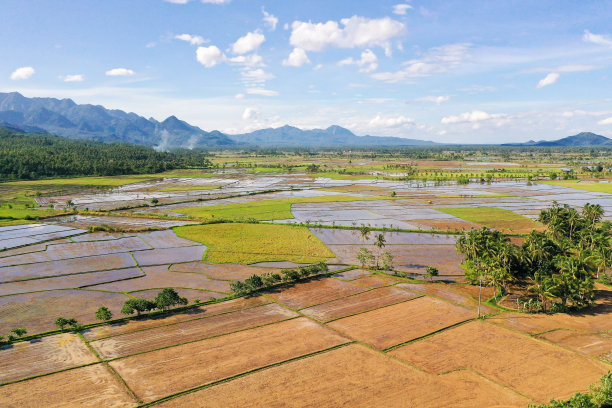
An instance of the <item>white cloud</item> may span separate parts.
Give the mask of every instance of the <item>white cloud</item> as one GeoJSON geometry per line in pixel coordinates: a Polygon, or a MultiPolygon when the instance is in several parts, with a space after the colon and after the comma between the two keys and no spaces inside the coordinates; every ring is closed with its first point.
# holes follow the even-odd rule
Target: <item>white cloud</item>
{"type": "Polygon", "coordinates": [[[411,5],[407,4],[398,4],[393,6],[393,13],[397,15],[406,15],[407,10],[413,8],[411,5]]]}
{"type": "Polygon", "coordinates": [[[258,112],[255,108],[247,107],[244,111],[242,115],[242,119],[245,120],[252,120],[257,119],[259,115],[259,110],[258,112]]]}
{"type": "Polygon", "coordinates": [[[10,77],[11,80],[24,80],[29,78],[35,73],[35,69],[32,67],[20,67],[13,72],[10,77]]]}
{"type": "Polygon", "coordinates": [[[240,93],[239,93],[235,95],[235,99],[242,99],[246,96],[244,94],[240,93]]]}
{"type": "Polygon", "coordinates": [[[133,70],[124,68],[115,68],[110,70],[109,70],[104,73],[108,76],[132,76],[136,74],[133,70]]]}
{"type": "Polygon", "coordinates": [[[297,48],[301,48],[307,51],[320,51],[328,47],[346,48],[379,46],[390,50],[389,39],[406,33],[404,24],[388,17],[373,19],[357,16],[352,17],[339,20],[342,27],[335,21],[329,21],[325,23],[318,23],[294,21],[292,25],[292,32],[290,38],[290,44],[297,48]]]}
{"type": "Polygon", "coordinates": [[[249,88],[245,90],[247,94],[257,95],[266,96],[277,96],[280,94],[276,91],[259,88],[249,88]]]}
{"type": "Polygon", "coordinates": [[[447,72],[455,68],[468,58],[467,51],[470,45],[465,43],[459,43],[457,44],[450,44],[432,48],[425,53],[422,58],[409,60],[402,64],[406,67],[399,71],[393,72],[384,72],[373,74],[372,78],[390,83],[406,82],[418,77],[424,77],[447,72]]]}
{"type": "Polygon", "coordinates": [[[218,64],[225,61],[226,59],[225,55],[221,52],[219,48],[213,45],[212,46],[204,47],[201,46],[197,48],[196,55],[196,60],[206,67],[209,68],[213,67],[218,64]]]}
{"type": "Polygon", "coordinates": [[[75,74],[77,75],[67,75],[59,78],[63,79],[64,82],[80,82],[84,81],[84,76],[80,74],[75,74]]]}
{"type": "Polygon", "coordinates": [[[540,88],[553,84],[559,80],[560,76],[558,73],[549,73],[548,75],[539,81],[536,87],[536,88],[540,88]]]}
{"type": "Polygon", "coordinates": [[[196,35],[185,34],[181,34],[179,35],[175,35],[174,38],[179,40],[188,42],[193,45],[200,45],[209,42],[209,40],[205,40],[203,37],[196,35]]]}
{"type": "Polygon", "coordinates": [[[510,116],[506,114],[490,114],[486,112],[478,110],[473,111],[460,114],[460,115],[444,117],[440,120],[442,124],[458,124],[467,123],[472,125],[472,129],[478,129],[481,122],[492,121],[496,126],[500,126],[508,122],[510,118],[510,116]]]}
{"type": "Polygon", "coordinates": [[[283,66],[288,66],[299,67],[307,63],[311,63],[304,49],[300,48],[294,48],[287,59],[283,60],[282,63],[283,66]]]}
{"type": "Polygon", "coordinates": [[[561,72],[566,73],[583,72],[595,70],[603,68],[600,66],[593,65],[575,64],[569,65],[562,65],[555,67],[538,67],[521,71],[521,73],[530,73],[553,72],[561,72]]]}
{"type": "Polygon", "coordinates": [[[244,36],[239,38],[232,46],[232,52],[235,54],[245,54],[257,50],[260,46],[265,40],[265,36],[259,31],[249,32],[244,36]]]}
{"type": "Polygon", "coordinates": [[[608,46],[612,47],[612,37],[604,35],[596,34],[594,34],[587,30],[585,30],[583,37],[583,41],[589,42],[600,45],[608,46]]]}
{"type": "Polygon", "coordinates": [[[256,54],[245,55],[247,56],[242,55],[230,58],[229,61],[232,63],[242,65],[249,68],[261,66],[265,66],[263,59],[260,55],[256,54]]]}
{"type": "Polygon", "coordinates": [[[264,24],[268,26],[271,31],[274,31],[279,21],[279,19],[275,16],[274,15],[267,12],[262,7],[263,18],[264,24]]]}
{"type": "Polygon", "coordinates": [[[612,117],[611,117],[604,119],[598,122],[599,125],[612,125],[612,117]]]}
{"type": "Polygon", "coordinates": [[[414,99],[415,102],[430,102],[435,103],[439,105],[444,102],[446,102],[450,100],[450,96],[425,96],[427,97],[422,97],[414,99]]]}
{"type": "Polygon", "coordinates": [[[254,69],[250,70],[245,70],[241,72],[242,79],[248,83],[259,84],[263,83],[268,80],[275,78],[272,74],[266,72],[262,69],[254,69]]]}
{"type": "Polygon", "coordinates": [[[340,62],[337,64],[341,66],[354,64],[362,68],[358,71],[368,73],[373,71],[378,68],[378,59],[376,55],[370,49],[366,49],[366,50],[362,52],[360,60],[355,60],[351,57],[340,61],[340,62]]]}
{"type": "Polygon", "coordinates": [[[398,116],[384,116],[379,113],[368,122],[368,126],[373,128],[386,127],[396,127],[414,123],[413,119],[402,115],[398,116]]]}

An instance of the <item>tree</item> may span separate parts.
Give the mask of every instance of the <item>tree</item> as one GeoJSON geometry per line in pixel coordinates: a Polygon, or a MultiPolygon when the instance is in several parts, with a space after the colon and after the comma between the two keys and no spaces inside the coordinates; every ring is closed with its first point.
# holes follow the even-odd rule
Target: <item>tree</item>
{"type": "Polygon", "coordinates": [[[367,265],[371,265],[375,259],[375,258],[371,251],[366,248],[360,248],[357,254],[357,259],[360,263],[363,268],[367,265]]]}
{"type": "Polygon", "coordinates": [[[384,248],[386,244],[386,240],[384,234],[380,233],[376,235],[376,239],[374,244],[377,248],[376,268],[378,269],[379,267],[379,259],[381,254],[382,248],[384,248]]]}
{"type": "Polygon", "coordinates": [[[186,298],[179,296],[175,289],[171,288],[165,288],[160,292],[159,292],[155,299],[155,303],[157,308],[162,310],[166,310],[171,307],[177,305],[186,305],[188,302],[186,298]]]}
{"type": "Polygon", "coordinates": [[[369,235],[371,231],[371,229],[370,227],[365,225],[366,224],[361,224],[360,228],[359,226],[360,237],[363,243],[369,239],[369,235]]]}
{"type": "Polygon", "coordinates": [[[27,334],[27,330],[24,328],[15,328],[10,331],[20,338],[27,334]]]}
{"type": "Polygon", "coordinates": [[[106,306],[102,306],[97,310],[96,314],[96,318],[99,320],[104,321],[108,321],[112,319],[112,313],[106,306]]]}
{"type": "Polygon", "coordinates": [[[55,321],[55,325],[61,330],[64,330],[65,326],[66,326],[69,324],[69,320],[62,317],[58,317],[55,321]]]}
{"type": "Polygon", "coordinates": [[[439,274],[439,270],[436,268],[431,266],[427,266],[425,276],[429,278],[430,280],[434,277],[438,276],[439,274]]]}
{"type": "Polygon", "coordinates": [[[121,313],[128,315],[134,314],[135,311],[138,317],[141,313],[155,309],[158,305],[154,302],[145,299],[136,298],[127,300],[122,307],[121,313]]]}
{"type": "Polygon", "coordinates": [[[393,264],[393,256],[388,252],[384,252],[381,257],[381,267],[385,270],[392,270],[394,265],[393,264]]]}

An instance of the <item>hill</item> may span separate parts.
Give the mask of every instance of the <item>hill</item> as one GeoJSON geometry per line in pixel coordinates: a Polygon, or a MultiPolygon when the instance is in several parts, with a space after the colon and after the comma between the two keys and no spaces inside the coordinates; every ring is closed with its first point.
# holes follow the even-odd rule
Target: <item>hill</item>
{"type": "Polygon", "coordinates": [[[552,141],[538,141],[540,142],[531,141],[524,143],[517,143],[503,144],[503,146],[525,146],[558,147],[577,147],[600,146],[612,146],[612,140],[604,136],[595,134],[590,132],[582,132],[575,135],[552,141]]]}

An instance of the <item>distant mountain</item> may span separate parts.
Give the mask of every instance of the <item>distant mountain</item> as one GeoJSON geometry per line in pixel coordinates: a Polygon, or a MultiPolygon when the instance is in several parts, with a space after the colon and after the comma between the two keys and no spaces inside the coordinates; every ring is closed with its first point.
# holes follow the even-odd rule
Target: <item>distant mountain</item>
{"type": "Polygon", "coordinates": [[[153,146],[161,150],[179,147],[189,148],[228,147],[234,146],[289,147],[393,146],[411,146],[432,145],[436,143],[419,140],[392,137],[356,136],[350,131],[339,126],[331,126],[326,129],[303,130],[289,126],[273,129],[264,129],[245,134],[229,135],[216,131],[208,132],[172,116],[160,122],[152,118],[148,119],[133,113],[127,113],[121,110],[110,110],[98,105],[77,104],[70,99],[40,98],[28,98],[16,92],[0,94],[0,126],[26,132],[46,132],[66,137],[106,142],[114,142],[153,146]]]}
{"type": "Polygon", "coordinates": [[[152,146],[158,146],[162,149],[173,147],[212,147],[233,146],[235,142],[220,132],[207,132],[172,116],[161,122],[119,110],[110,110],[98,105],[78,105],[70,99],[40,98],[28,98],[16,92],[0,94],[0,121],[4,127],[10,127],[29,132],[43,130],[50,133],[66,137],[107,142],[116,142],[152,146]]]}
{"type": "Polygon", "coordinates": [[[416,146],[435,145],[436,143],[428,141],[395,137],[361,136],[357,136],[347,129],[335,125],[324,129],[303,130],[288,125],[278,128],[270,128],[258,130],[245,134],[231,135],[230,137],[240,143],[265,147],[270,147],[274,146],[283,147],[308,147],[375,146],[416,146]]]}
{"type": "Polygon", "coordinates": [[[531,141],[524,143],[517,143],[503,144],[503,146],[532,146],[555,147],[561,147],[565,146],[570,147],[607,146],[612,146],[612,139],[589,132],[582,132],[574,136],[570,136],[554,141],[531,141]]]}

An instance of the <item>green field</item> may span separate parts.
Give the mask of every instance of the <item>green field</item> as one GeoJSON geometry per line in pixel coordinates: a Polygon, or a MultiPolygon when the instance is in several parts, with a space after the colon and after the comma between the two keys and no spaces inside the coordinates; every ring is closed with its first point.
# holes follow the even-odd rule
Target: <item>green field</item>
{"type": "Polygon", "coordinates": [[[541,224],[537,223],[526,217],[511,211],[494,207],[472,207],[470,208],[435,208],[437,210],[486,227],[508,232],[528,232],[533,229],[541,227],[541,224]]]}
{"type": "Polygon", "coordinates": [[[595,192],[607,193],[612,194],[612,183],[585,182],[569,181],[539,181],[538,183],[548,184],[558,186],[588,191],[595,192]]]}
{"type": "Polygon", "coordinates": [[[35,219],[38,217],[47,217],[60,214],[64,212],[60,210],[49,209],[43,208],[38,209],[36,208],[0,208],[0,219],[11,219],[16,220],[31,219],[35,219]]]}
{"type": "Polygon", "coordinates": [[[335,256],[322,242],[305,227],[297,227],[284,225],[262,224],[235,224],[225,223],[217,224],[177,227],[174,230],[178,236],[202,243],[208,247],[204,256],[205,260],[217,263],[233,263],[248,264],[265,261],[290,261],[300,263],[310,263],[319,262],[335,256]]]}
{"type": "Polygon", "coordinates": [[[289,219],[294,218],[291,209],[292,204],[303,203],[335,202],[356,201],[384,200],[391,199],[391,197],[374,196],[366,197],[360,197],[341,195],[335,195],[331,196],[307,197],[299,198],[277,199],[266,200],[232,204],[183,208],[177,211],[192,217],[204,220],[240,220],[253,219],[259,221],[279,219],[289,219]]]}

